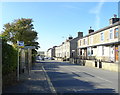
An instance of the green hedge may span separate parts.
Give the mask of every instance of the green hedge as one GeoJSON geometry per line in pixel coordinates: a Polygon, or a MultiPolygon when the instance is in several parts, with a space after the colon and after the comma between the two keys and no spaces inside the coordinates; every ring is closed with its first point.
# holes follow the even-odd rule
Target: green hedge
{"type": "Polygon", "coordinates": [[[17,50],[15,48],[3,41],[2,44],[2,72],[4,77],[4,74],[6,74],[16,71],[17,65],[17,50]]]}

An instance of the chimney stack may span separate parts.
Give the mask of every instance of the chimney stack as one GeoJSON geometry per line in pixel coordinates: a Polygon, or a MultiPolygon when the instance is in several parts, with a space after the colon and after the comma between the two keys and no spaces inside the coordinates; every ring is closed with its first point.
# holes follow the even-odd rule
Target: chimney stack
{"type": "Polygon", "coordinates": [[[114,17],[109,20],[110,25],[111,25],[119,21],[120,21],[120,19],[119,17],[118,19],[116,14],[114,14],[114,17]]]}
{"type": "Polygon", "coordinates": [[[69,40],[74,38],[71,36],[67,38],[69,39],[69,40]]]}
{"type": "Polygon", "coordinates": [[[78,37],[81,38],[83,37],[83,32],[78,32],[78,37]]]}
{"type": "Polygon", "coordinates": [[[89,34],[95,31],[92,29],[91,30],[91,26],[88,32],[89,32],[89,34]]]}

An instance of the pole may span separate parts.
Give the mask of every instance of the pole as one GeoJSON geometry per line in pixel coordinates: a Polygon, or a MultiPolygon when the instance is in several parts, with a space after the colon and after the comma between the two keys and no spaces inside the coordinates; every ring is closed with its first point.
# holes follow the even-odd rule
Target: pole
{"type": "Polygon", "coordinates": [[[28,71],[30,77],[31,64],[31,50],[32,49],[28,48],[28,71]]]}
{"type": "Polygon", "coordinates": [[[18,59],[17,70],[17,79],[19,82],[19,46],[18,48],[18,59]]]}

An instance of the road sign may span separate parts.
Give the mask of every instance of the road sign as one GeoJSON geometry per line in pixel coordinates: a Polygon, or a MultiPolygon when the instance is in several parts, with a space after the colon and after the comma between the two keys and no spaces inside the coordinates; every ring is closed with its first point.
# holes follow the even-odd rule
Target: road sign
{"type": "Polygon", "coordinates": [[[36,47],[34,46],[25,46],[24,49],[36,49],[36,47]]]}
{"type": "Polygon", "coordinates": [[[17,41],[17,44],[19,48],[24,48],[24,41],[17,41]]]}

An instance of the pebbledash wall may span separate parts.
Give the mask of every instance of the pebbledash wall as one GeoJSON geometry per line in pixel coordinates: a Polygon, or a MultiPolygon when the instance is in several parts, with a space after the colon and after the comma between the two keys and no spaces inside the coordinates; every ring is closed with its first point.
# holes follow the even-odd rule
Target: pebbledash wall
{"type": "Polygon", "coordinates": [[[118,51],[118,47],[120,44],[120,42],[118,40],[119,36],[119,32],[120,32],[118,27],[120,24],[120,18],[118,18],[115,16],[116,17],[112,18],[109,20],[110,24],[110,25],[104,28],[100,29],[99,30],[94,32],[94,30],[90,29],[89,32],[89,34],[78,40],[78,50],[79,58],[82,60],[86,60],[84,61],[86,66],[90,66],[100,68],[109,70],[114,71],[118,71],[118,64],[119,60],[118,51]]]}

